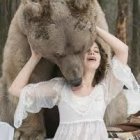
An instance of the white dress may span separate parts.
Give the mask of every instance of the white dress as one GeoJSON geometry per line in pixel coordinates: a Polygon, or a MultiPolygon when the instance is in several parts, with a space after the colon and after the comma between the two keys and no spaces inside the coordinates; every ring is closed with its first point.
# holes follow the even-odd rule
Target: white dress
{"type": "Polygon", "coordinates": [[[22,89],[21,94],[14,118],[14,124],[16,128],[20,127],[22,123],[22,120],[26,118],[28,114],[27,112],[35,113],[39,112],[43,108],[51,108],[55,105],[58,105],[60,116],[60,123],[54,138],[53,140],[107,140],[108,136],[105,124],[103,120],[105,110],[107,105],[122,89],[125,84],[129,88],[134,88],[133,84],[136,85],[136,82],[131,72],[130,68],[126,65],[121,64],[118,59],[114,57],[111,62],[111,66],[106,76],[102,82],[95,86],[93,90],[91,91],[90,95],[82,97],[75,95],[72,91],[70,85],[67,84],[63,78],[55,78],[49,81],[46,81],[35,84],[30,84],[26,86],[22,89]]]}

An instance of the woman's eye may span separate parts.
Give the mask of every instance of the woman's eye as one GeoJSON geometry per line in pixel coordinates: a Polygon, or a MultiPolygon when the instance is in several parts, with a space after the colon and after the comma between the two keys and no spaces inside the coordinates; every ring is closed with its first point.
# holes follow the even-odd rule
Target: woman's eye
{"type": "Polygon", "coordinates": [[[74,53],[77,54],[79,54],[83,51],[79,50],[78,50],[74,53]]]}
{"type": "Polygon", "coordinates": [[[99,53],[99,51],[97,50],[94,51],[95,53],[99,53]]]}

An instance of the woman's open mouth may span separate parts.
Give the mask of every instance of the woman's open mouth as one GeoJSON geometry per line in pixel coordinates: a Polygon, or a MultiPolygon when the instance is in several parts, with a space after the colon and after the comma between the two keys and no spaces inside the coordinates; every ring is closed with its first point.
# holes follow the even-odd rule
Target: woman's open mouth
{"type": "Polygon", "coordinates": [[[87,60],[90,61],[96,61],[96,57],[90,56],[92,57],[88,57],[87,60]]]}

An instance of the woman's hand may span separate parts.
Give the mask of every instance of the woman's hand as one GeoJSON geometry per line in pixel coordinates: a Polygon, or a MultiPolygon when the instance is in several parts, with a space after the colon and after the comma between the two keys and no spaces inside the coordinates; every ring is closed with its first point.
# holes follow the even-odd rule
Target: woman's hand
{"type": "Polygon", "coordinates": [[[128,54],[128,46],[120,40],[113,35],[108,32],[104,30],[99,27],[96,26],[97,35],[99,35],[105,42],[109,44],[109,45],[112,49],[114,51],[115,55],[122,63],[127,64],[128,54]]]}
{"type": "Polygon", "coordinates": [[[31,58],[32,56],[35,60],[36,59],[40,60],[42,56],[40,56],[42,55],[38,53],[31,48],[33,47],[30,47],[31,51],[31,58]]]}

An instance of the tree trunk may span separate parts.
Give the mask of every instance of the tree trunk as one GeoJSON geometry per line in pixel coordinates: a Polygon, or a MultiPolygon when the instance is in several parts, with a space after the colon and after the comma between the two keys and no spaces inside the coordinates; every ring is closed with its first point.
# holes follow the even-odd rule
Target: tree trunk
{"type": "Polygon", "coordinates": [[[132,69],[133,71],[136,76],[137,77],[140,72],[140,0],[134,0],[133,3],[134,3],[133,14],[134,14],[133,17],[133,41],[131,50],[132,54],[131,61],[132,69]]]}
{"type": "MultiPolygon", "coordinates": [[[[0,0],[0,64],[1,64],[2,64],[2,56],[3,48],[5,44],[5,42],[7,38],[8,29],[14,14],[19,4],[20,0],[0,0]]],[[[0,65],[0,76],[1,74],[1,65],[0,65]]]]}
{"type": "Polygon", "coordinates": [[[121,1],[123,0],[118,0],[118,11],[117,26],[117,37],[125,43],[127,43],[127,28],[128,14],[128,7],[129,3],[128,5],[128,0],[125,0],[121,1]]]}
{"type": "MultiPolygon", "coordinates": [[[[131,50],[133,35],[133,1],[129,0],[125,0],[123,1],[119,0],[118,3],[118,11],[117,26],[117,37],[129,46],[129,47],[131,50]]],[[[131,61],[130,63],[132,53],[130,52],[132,51],[129,51],[129,65],[131,65],[131,61]]]]}
{"type": "Polygon", "coordinates": [[[116,24],[118,12],[118,0],[98,0],[102,8],[105,13],[106,18],[109,25],[109,29],[111,33],[116,34],[116,24]]]}

